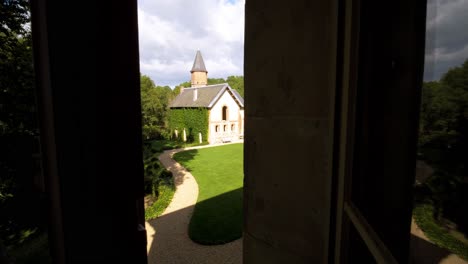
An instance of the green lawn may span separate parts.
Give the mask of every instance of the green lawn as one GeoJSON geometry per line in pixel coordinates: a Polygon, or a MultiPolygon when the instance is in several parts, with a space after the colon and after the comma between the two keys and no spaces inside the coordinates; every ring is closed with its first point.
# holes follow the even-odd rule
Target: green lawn
{"type": "Polygon", "coordinates": [[[199,195],[189,227],[189,235],[192,240],[198,243],[207,245],[222,244],[238,239],[242,236],[242,198],[243,176],[243,144],[232,144],[218,147],[191,150],[178,153],[174,155],[175,160],[177,161],[190,171],[197,181],[199,188],[199,195]]]}
{"type": "Polygon", "coordinates": [[[52,263],[51,255],[50,257],[49,252],[49,245],[47,233],[44,232],[27,241],[23,244],[9,252],[11,258],[15,260],[13,263],[18,264],[48,264],[52,263]]]}
{"type": "Polygon", "coordinates": [[[181,148],[209,144],[205,142],[201,144],[197,142],[188,143],[169,140],[153,140],[149,141],[145,141],[144,146],[144,156],[145,158],[154,154],[158,154],[161,153],[165,150],[181,148]]]}

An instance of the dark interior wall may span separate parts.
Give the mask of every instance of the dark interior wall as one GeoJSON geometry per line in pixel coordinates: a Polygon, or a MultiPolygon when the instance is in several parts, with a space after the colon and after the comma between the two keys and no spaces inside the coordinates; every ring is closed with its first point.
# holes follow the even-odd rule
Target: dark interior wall
{"type": "MultiPolygon", "coordinates": [[[[424,52],[426,0],[412,1],[393,1],[383,10],[381,5],[375,1],[361,0],[359,44],[359,59],[357,85],[356,128],[354,145],[352,184],[350,201],[358,208],[371,226],[399,263],[404,263],[408,261],[413,187],[416,161],[417,139],[419,125],[418,121],[424,61],[424,52]]],[[[349,251],[354,251],[353,245],[350,245],[349,251]]]]}
{"type": "Polygon", "coordinates": [[[336,1],[296,1],[286,2],[277,0],[271,1],[251,0],[246,2],[245,65],[246,107],[245,128],[244,245],[244,263],[327,263],[330,219],[331,189],[331,161],[332,157],[336,46],[336,1]]]}
{"type": "Polygon", "coordinates": [[[45,159],[45,171],[51,211],[51,247],[56,263],[146,263],[146,253],[143,211],[143,187],[141,141],[141,111],[140,107],[137,8],[137,1],[108,2],[104,1],[92,2],[32,1],[32,24],[38,85],[42,141],[45,159]]]}

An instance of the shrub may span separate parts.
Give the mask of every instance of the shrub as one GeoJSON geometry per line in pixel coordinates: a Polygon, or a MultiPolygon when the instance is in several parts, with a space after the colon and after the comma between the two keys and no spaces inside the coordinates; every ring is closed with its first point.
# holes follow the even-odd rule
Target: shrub
{"type": "Polygon", "coordinates": [[[162,170],[160,174],[160,178],[163,179],[172,178],[173,175],[171,171],[165,169],[163,170],[162,170]]]}
{"type": "Polygon", "coordinates": [[[428,203],[416,205],[413,211],[413,216],[417,224],[424,232],[427,237],[433,242],[439,246],[445,248],[454,253],[458,255],[468,261],[468,246],[461,241],[454,237],[443,228],[436,223],[434,219],[434,215],[435,211],[433,205],[428,203]]]}
{"type": "Polygon", "coordinates": [[[174,146],[164,146],[163,145],[162,150],[170,150],[175,148],[179,148],[181,146],[178,144],[174,146]]]}
{"type": "Polygon", "coordinates": [[[157,201],[155,202],[145,210],[145,220],[150,220],[156,218],[162,214],[169,204],[174,194],[175,190],[174,183],[172,178],[168,178],[161,181],[156,191],[157,195],[157,201]]]}

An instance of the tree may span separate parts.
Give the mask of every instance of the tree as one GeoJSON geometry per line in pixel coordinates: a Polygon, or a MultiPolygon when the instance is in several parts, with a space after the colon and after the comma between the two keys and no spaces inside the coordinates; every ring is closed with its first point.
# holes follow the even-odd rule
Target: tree
{"type": "Polygon", "coordinates": [[[31,165],[34,163],[33,154],[38,152],[35,141],[39,133],[36,112],[31,30],[30,31],[29,1],[23,0],[8,0],[0,2],[0,151],[0,212],[0,256],[4,255],[5,248],[9,250],[21,244],[44,231],[46,226],[45,220],[40,214],[45,202],[43,195],[35,189],[31,175],[42,172],[39,167],[31,165]]]}
{"type": "Polygon", "coordinates": [[[207,83],[208,85],[212,85],[217,84],[226,83],[226,80],[222,78],[208,78],[207,83]]]}
{"type": "Polygon", "coordinates": [[[432,82],[424,83],[422,95],[421,114],[420,137],[419,143],[421,148],[429,161],[448,172],[460,175],[464,175],[468,174],[467,159],[465,152],[468,148],[468,59],[462,66],[451,69],[445,74],[439,82],[432,82]]]}
{"type": "Polygon", "coordinates": [[[419,150],[423,158],[434,167],[435,173],[426,183],[436,210],[438,219],[443,216],[449,217],[455,222],[459,224],[459,228],[468,234],[468,211],[466,207],[468,200],[468,124],[468,59],[461,66],[453,68],[443,75],[440,81],[424,83],[422,93],[419,150]]]}
{"type": "Polygon", "coordinates": [[[149,76],[142,75],[140,80],[141,84],[141,94],[142,116],[142,131],[144,139],[163,138],[168,136],[167,114],[170,101],[172,100],[174,96],[173,92],[169,86],[156,86],[149,76]]]}
{"type": "Polygon", "coordinates": [[[28,1],[20,0],[0,1],[0,134],[16,133],[34,135],[38,134],[36,119],[34,82],[34,76],[32,54],[32,44],[31,33],[29,23],[29,5],[28,1]]]}
{"type": "Polygon", "coordinates": [[[228,76],[227,81],[231,88],[235,89],[243,98],[244,96],[244,77],[242,76],[228,76]]]}
{"type": "MultiPolygon", "coordinates": [[[[244,77],[242,76],[228,76],[227,79],[219,78],[208,78],[207,83],[208,81],[208,85],[218,84],[223,83],[228,83],[230,87],[239,92],[239,93],[243,98],[244,94],[244,77]]],[[[187,88],[191,87],[191,83],[188,81],[180,84],[176,86],[173,92],[176,97],[180,92],[181,88],[182,87],[187,88]]]]}
{"type": "Polygon", "coordinates": [[[173,91],[173,95],[175,96],[179,95],[181,90],[182,86],[176,86],[173,91]]]}

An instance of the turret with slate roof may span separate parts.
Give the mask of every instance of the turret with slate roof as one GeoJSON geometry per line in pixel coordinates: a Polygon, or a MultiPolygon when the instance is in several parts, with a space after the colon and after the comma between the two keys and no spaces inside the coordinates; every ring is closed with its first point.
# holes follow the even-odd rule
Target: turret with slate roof
{"type": "Polygon", "coordinates": [[[196,55],[193,66],[190,72],[191,72],[191,86],[194,87],[199,87],[206,86],[207,84],[207,75],[208,71],[206,69],[204,61],[200,51],[198,50],[196,54],[196,55]]]}
{"type": "Polygon", "coordinates": [[[243,139],[244,131],[244,100],[240,94],[226,83],[207,85],[207,71],[200,51],[197,51],[191,72],[191,88],[181,88],[180,92],[170,103],[169,125],[173,136],[177,138],[180,133],[188,133],[187,137],[181,138],[185,141],[188,138],[197,139],[199,143],[206,142],[212,144],[243,139]],[[206,128],[195,125],[194,124],[206,124],[206,128]],[[180,118],[170,118],[176,116],[180,118]],[[193,118],[197,118],[195,123],[193,118]],[[204,110],[208,113],[206,116],[204,110]]]}

